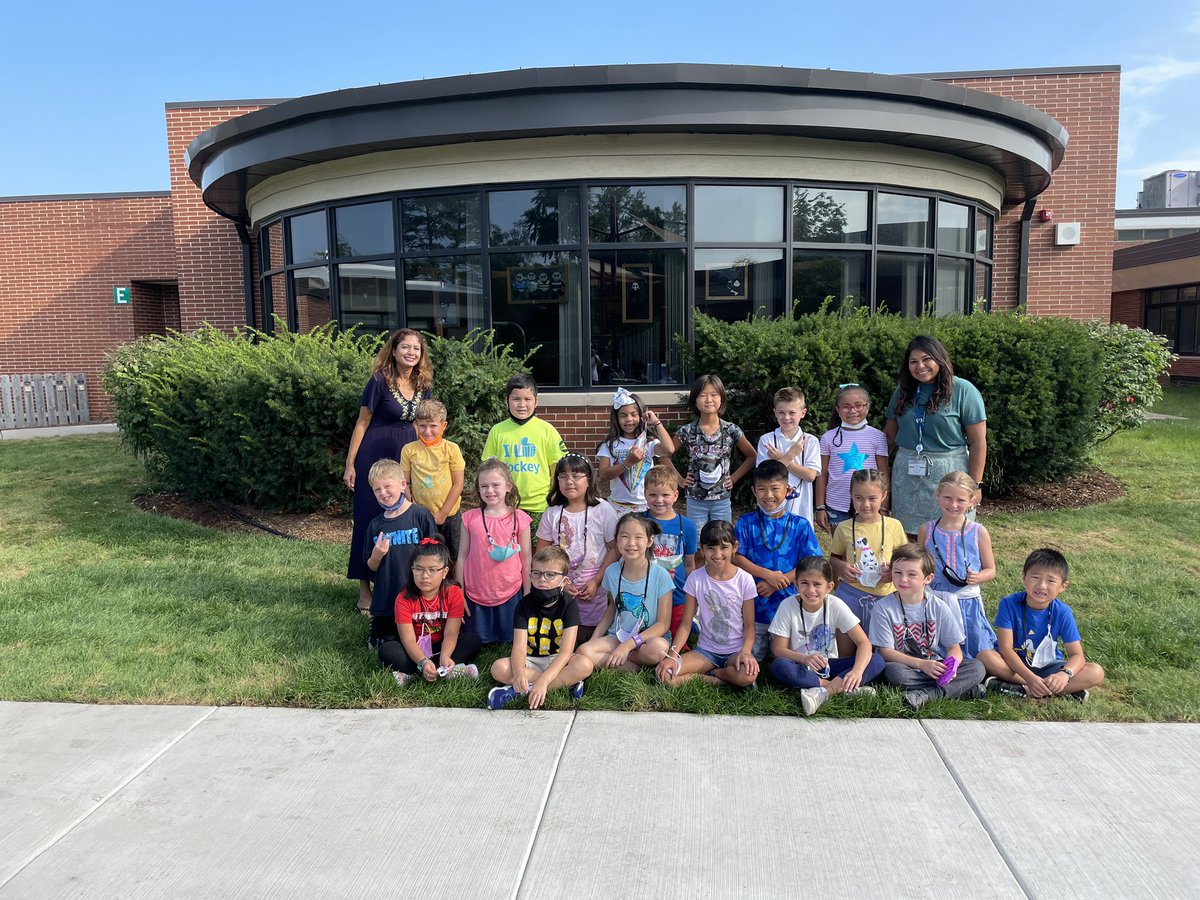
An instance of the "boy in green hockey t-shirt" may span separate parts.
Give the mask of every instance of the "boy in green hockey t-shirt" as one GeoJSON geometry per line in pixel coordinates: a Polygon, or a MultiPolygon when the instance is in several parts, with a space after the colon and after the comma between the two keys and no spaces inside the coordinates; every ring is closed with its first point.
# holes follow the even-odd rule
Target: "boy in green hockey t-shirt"
{"type": "Polygon", "coordinates": [[[518,375],[511,378],[506,387],[506,395],[510,418],[492,426],[484,445],[481,458],[495,457],[507,465],[520,495],[520,508],[531,514],[539,514],[546,509],[555,464],[567,453],[561,437],[555,428],[535,415],[538,403],[537,383],[529,375],[518,375]]]}

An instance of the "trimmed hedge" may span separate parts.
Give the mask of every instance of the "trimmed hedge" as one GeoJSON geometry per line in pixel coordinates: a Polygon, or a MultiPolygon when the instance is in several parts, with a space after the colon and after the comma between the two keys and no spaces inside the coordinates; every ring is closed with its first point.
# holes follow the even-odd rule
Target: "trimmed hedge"
{"type": "MultiPolygon", "coordinates": [[[[361,395],[382,337],[342,332],[329,325],[298,335],[281,327],[273,337],[247,328],[229,334],[207,325],[192,333],[148,338],[120,347],[111,355],[104,376],[104,388],[112,395],[123,440],[162,486],[196,497],[243,502],[269,509],[315,510],[347,495],[341,480],[350,432],[357,417],[361,395]]],[[[507,415],[502,390],[510,376],[526,370],[525,361],[506,346],[495,347],[492,333],[475,331],[464,342],[432,337],[429,352],[436,369],[433,395],[447,404],[450,420],[449,437],[461,445],[467,460],[476,461],[490,425],[507,415]]]]}
{"type": "MultiPolygon", "coordinates": [[[[727,417],[755,436],[773,427],[772,396],[777,388],[792,384],[805,391],[809,409],[806,431],[824,433],[839,383],[860,382],[871,396],[870,423],[881,428],[906,345],[916,334],[933,334],[947,346],[957,374],[976,384],[985,399],[989,420],[986,482],[991,492],[1002,492],[1022,484],[1049,481],[1083,468],[1095,443],[1107,435],[1114,424],[1104,405],[1111,392],[1106,377],[1111,366],[1138,366],[1137,383],[1155,382],[1170,361],[1152,349],[1160,340],[1137,328],[1122,333],[1120,361],[1113,361],[1111,343],[1097,339],[1087,325],[1071,320],[997,313],[911,319],[859,310],[846,313],[827,310],[805,316],[756,319],[731,325],[700,314],[695,317],[695,348],[680,347],[693,372],[720,374],[730,393],[727,417]]],[[[1148,404],[1158,397],[1148,389],[1136,398],[1148,404]]],[[[1126,416],[1118,427],[1132,427],[1137,419],[1126,416]]]]}

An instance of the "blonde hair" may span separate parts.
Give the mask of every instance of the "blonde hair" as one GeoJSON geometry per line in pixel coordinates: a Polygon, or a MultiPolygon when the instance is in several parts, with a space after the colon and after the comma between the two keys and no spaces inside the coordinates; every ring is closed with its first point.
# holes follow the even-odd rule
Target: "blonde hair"
{"type": "Polygon", "coordinates": [[[570,558],[566,551],[560,546],[556,544],[549,544],[536,552],[532,558],[532,562],[546,563],[550,563],[559,567],[564,574],[569,572],[570,568],[570,558]]]}
{"type": "Polygon", "coordinates": [[[404,479],[404,471],[399,461],[387,458],[383,458],[376,461],[371,467],[368,474],[368,483],[372,485],[385,478],[404,479]]]}
{"type": "Polygon", "coordinates": [[[656,464],[645,474],[644,483],[646,488],[662,486],[666,486],[678,491],[679,478],[675,469],[671,466],[663,464],[656,464]]]}
{"type": "Polygon", "coordinates": [[[957,487],[968,492],[972,499],[972,506],[974,506],[980,493],[978,485],[965,471],[953,471],[941,477],[934,495],[940,494],[943,486],[957,487]]]}
{"type": "Polygon", "coordinates": [[[443,422],[447,422],[447,410],[444,404],[440,401],[433,399],[424,400],[418,405],[414,421],[422,421],[443,422]]]}
{"type": "Polygon", "coordinates": [[[475,475],[474,484],[476,496],[479,496],[479,479],[486,473],[492,471],[502,472],[507,481],[509,488],[505,496],[505,504],[510,507],[515,508],[519,507],[521,499],[519,491],[514,482],[511,471],[505,463],[493,456],[483,461],[475,475]]]}

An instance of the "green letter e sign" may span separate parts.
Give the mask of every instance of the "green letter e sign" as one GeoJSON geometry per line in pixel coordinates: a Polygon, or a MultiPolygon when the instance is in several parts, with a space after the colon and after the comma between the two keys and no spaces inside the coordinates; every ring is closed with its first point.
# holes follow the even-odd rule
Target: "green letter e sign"
{"type": "Polygon", "coordinates": [[[114,304],[119,305],[127,305],[131,303],[131,291],[129,287],[113,287],[113,296],[114,304]]]}

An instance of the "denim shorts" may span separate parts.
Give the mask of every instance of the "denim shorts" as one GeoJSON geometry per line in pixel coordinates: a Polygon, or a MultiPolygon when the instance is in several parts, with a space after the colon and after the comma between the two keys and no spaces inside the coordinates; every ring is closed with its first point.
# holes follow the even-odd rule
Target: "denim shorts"
{"type": "Polygon", "coordinates": [[[736,651],[726,654],[720,654],[697,646],[695,649],[696,652],[713,663],[715,669],[719,669],[727,667],[730,661],[734,659],[740,651],[736,651]]]}
{"type": "Polygon", "coordinates": [[[686,516],[700,529],[709,521],[732,521],[732,514],[731,499],[727,498],[719,500],[698,500],[688,497],[686,501],[686,516]]]}

